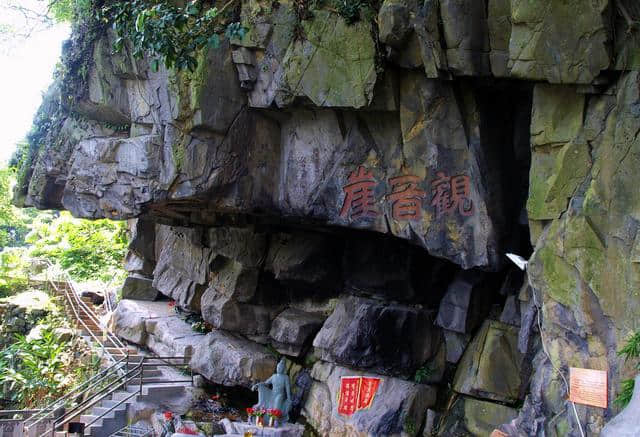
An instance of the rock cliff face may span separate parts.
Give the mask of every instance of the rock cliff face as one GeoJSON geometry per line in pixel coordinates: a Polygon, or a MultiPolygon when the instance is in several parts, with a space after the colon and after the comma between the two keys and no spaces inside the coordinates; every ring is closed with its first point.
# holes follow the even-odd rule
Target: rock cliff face
{"type": "Polygon", "coordinates": [[[433,409],[440,413],[438,436],[487,435],[498,426],[510,436],[579,436],[580,428],[595,435],[616,411],[611,402],[633,370],[615,354],[635,327],[640,311],[640,196],[634,174],[640,163],[640,41],[634,23],[640,20],[640,10],[632,0],[481,0],[384,0],[372,18],[365,14],[351,25],[331,7],[316,5],[300,18],[298,2],[276,2],[243,2],[238,14],[249,32],[242,38],[202,52],[195,72],[152,71],[147,60],[110,52],[113,36],[107,33],[96,39],[84,91],[72,111],[55,138],[48,138],[31,166],[28,188],[19,193],[26,203],[42,208],[65,208],[78,217],[130,219],[133,237],[126,265],[130,273],[121,303],[114,322],[121,336],[156,350],[193,354],[192,367],[213,383],[248,387],[274,368],[273,347],[308,379],[301,412],[321,435],[429,435],[433,409]],[[571,366],[607,370],[609,409],[569,405],[564,381],[571,366]],[[337,414],[336,393],[343,375],[379,375],[385,380],[371,408],[347,417],[337,414]],[[179,331],[169,315],[154,315],[138,302],[161,296],[174,299],[182,310],[201,316],[214,330],[205,335],[179,331]],[[506,264],[508,251],[530,258],[526,276],[506,264]]]}

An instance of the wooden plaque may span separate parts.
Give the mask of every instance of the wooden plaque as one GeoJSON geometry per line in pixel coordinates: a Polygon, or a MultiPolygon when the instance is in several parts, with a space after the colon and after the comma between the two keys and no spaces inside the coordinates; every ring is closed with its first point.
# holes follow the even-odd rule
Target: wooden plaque
{"type": "Polygon", "coordinates": [[[607,408],[608,393],[607,382],[607,371],[578,368],[570,368],[570,395],[569,400],[576,403],[604,408],[607,408]]]}

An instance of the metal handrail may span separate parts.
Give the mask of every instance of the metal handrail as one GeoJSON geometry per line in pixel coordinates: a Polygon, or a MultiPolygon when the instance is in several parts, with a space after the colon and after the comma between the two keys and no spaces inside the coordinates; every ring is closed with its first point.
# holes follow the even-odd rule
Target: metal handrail
{"type": "MultiPolygon", "coordinates": [[[[138,379],[138,389],[134,391],[123,399],[110,407],[101,414],[97,416],[84,426],[88,427],[111,412],[117,407],[136,395],[142,396],[145,378],[144,373],[145,367],[179,367],[188,366],[188,363],[178,364],[169,363],[168,360],[185,360],[185,356],[170,356],[166,357],[158,356],[144,356],[132,369],[127,371],[124,375],[97,393],[89,400],[75,407],[53,422],[50,432],[53,437],[56,429],[67,424],[81,413],[91,408],[121,388],[126,389],[128,383],[134,380],[138,379]],[[165,362],[163,363],[147,363],[147,361],[159,361],[165,362]],[[107,389],[107,393],[102,393],[107,389]]],[[[193,386],[193,373],[191,370],[190,380],[173,380],[163,381],[163,383],[181,383],[190,382],[193,386]]]]}
{"type": "MultiPolygon", "coordinates": [[[[71,289],[71,291],[65,287],[61,289],[67,299],[76,318],[82,325],[95,342],[99,345],[109,361],[114,362],[116,361],[110,352],[106,351],[104,344],[91,330],[84,321],[78,311],[80,308],[96,325],[100,325],[100,321],[95,316],[85,303],[79,298],[72,282],[67,281],[67,283],[71,289]],[[73,304],[75,300],[76,305],[73,304]]],[[[107,330],[107,339],[113,343],[120,352],[120,353],[124,355],[128,354],[128,348],[114,335],[107,330]]],[[[56,290],[60,291],[60,289],[54,282],[52,284],[56,290]]]]}
{"type": "MultiPolygon", "coordinates": [[[[94,312],[87,306],[85,302],[81,300],[73,282],[67,274],[67,282],[70,286],[72,290],[72,294],[79,306],[90,319],[99,326],[101,326],[101,322],[96,316],[94,312]]],[[[126,349],[126,346],[121,342],[119,338],[111,333],[107,329],[107,334],[114,344],[117,344],[120,349],[126,349]]]]}
{"type": "MultiPolygon", "coordinates": [[[[130,378],[128,378],[116,385],[107,392],[98,397],[93,398],[86,403],[77,407],[70,411],[60,418],[55,420],[51,428],[51,436],[54,437],[57,428],[65,425],[71,421],[80,413],[91,408],[121,388],[126,386],[128,382],[133,380],[139,375],[135,375],[130,378]],[[60,419],[64,419],[61,422],[60,419]]],[[[112,411],[111,407],[108,411],[112,411]]]]}
{"type": "Polygon", "coordinates": [[[96,386],[118,371],[120,369],[114,369],[124,363],[128,363],[128,357],[125,357],[108,368],[101,371],[88,380],[84,382],[62,397],[54,401],[39,411],[39,413],[32,416],[23,423],[24,429],[28,430],[44,420],[45,420],[59,408],[63,406],[66,401],[73,396],[79,396],[83,395],[96,386]]]}

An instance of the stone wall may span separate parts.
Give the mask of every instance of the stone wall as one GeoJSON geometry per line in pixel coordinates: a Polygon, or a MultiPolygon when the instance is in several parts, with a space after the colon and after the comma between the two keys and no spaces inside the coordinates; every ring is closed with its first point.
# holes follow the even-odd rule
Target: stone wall
{"type": "MultiPolygon", "coordinates": [[[[131,273],[122,292],[128,299],[173,299],[183,311],[201,316],[215,330],[193,338],[194,368],[215,384],[246,386],[270,371],[273,349],[309,373],[311,381],[302,413],[321,435],[429,435],[435,411],[440,414],[438,435],[487,435],[497,426],[510,436],[581,435],[563,380],[571,366],[608,371],[610,408],[577,406],[577,418],[585,432],[596,434],[617,409],[611,402],[634,369],[615,354],[637,326],[640,201],[634,178],[640,155],[639,85],[640,45],[633,23],[640,19],[640,11],[632,0],[579,0],[534,2],[523,0],[385,0],[375,12],[349,24],[327,4],[300,15],[298,2],[241,2],[240,19],[249,30],[243,38],[201,53],[195,72],[152,71],[147,60],[110,54],[111,34],[96,40],[84,96],[73,109],[89,121],[66,120],[58,141],[42,146],[25,194],[27,203],[43,208],[66,208],[79,217],[130,219],[134,236],[126,264],[131,273]],[[386,384],[373,408],[344,418],[336,413],[336,382],[345,375],[382,375],[386,384]],[[526,276],[507,264],[509,251],[530,259],[526,276]],[[130,124],[126,134],[104,127],[106,122],[130,124]]],[[[131,302],[120,307],[119,333],[135,343],[169,345],[179,340],[170,324],[136,325],[131,302]]]]}

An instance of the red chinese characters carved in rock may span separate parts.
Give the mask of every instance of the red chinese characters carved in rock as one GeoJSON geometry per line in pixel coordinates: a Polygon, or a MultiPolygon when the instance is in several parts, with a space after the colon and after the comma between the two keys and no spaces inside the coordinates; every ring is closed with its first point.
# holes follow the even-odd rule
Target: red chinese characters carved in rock
{"type": "Polygon", "coordinates": [[[392,189],[392,193],[387,196],[392,205],[392,218],[397,221],[418,220],[422,218],[422,201],[426,197],[426,193],[418,187],[419,180],[418,176],[406,175],[388,179],[392,189]]]}
{"type": "Polygon", "coordinates": [[[431,183],[432,195],[431,205],[435,207],[436,211],[436,218],[451,214],[457,210],[461,216],[470,216],[473,212],[473,204],[470,198],[470,177],[465,175],[447,176],[445,172],[437,171],[437,178],[431,183]]]}
{"type": "Polygon", "coordinates": [[[348,179],[348,184],[343,187],[345,194],[344,202],[339,215],[344,218],[348,217],[352,220],[356,220],[360,218],[374,218],[379,214],[375,204],[374,189],[377,184],[372,171],[368,171],[362,166],[360,166],[351,173],[348,179]]]}

